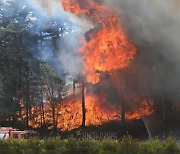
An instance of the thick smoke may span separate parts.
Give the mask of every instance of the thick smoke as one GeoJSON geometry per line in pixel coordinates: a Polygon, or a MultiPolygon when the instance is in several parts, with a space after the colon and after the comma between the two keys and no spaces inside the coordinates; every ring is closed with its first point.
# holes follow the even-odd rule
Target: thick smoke
{"type": "MultiPolygon", "coordinates": [[[[148,124],[153,135],[157,135],[164,136],[168,134],[175,135],[179,133],[178,129],[180,128],[179,124],[180,99],[179,95],[180,91],[180,46],[180,28],[180,2],[177,0],[168,1],[170,0],[158,0],[154,1],[150,0],[115,0],[111,1],[107,0],[103,0],[103,2],[111,7],[114,11],[118,13],[120,17],[120,21],[124,26],[129,36],[136,45],[137,47],[137,56],[133,64],[136,69],[137,73],[134,77],[135,79],[137,77],[140,82],[140,87],[134,82],[136,89],[141,88],[144,97],[149,98],[153,98],[156,107],[159,113],[156,113],[155,117],[150,117],[152,118],[148,124]]],[[[132,79],[130,82],[135,80],[132,79]]]]}
{"type": "Polygon", "coordinates": [[[32,0],[30,3],[33,5],[35,5],[40,8],[43,9],[44,13],[49,13],[49,15],[50,17],[57,16],[60,18],[63,18],[65,22],[66,21],[68,20],[73,24],[69,26],[75,27],[76,25],[76,31],[79,30],[78,33],[78,35],[80,35],[79,33],[84,33],[89,30],[89,29],[94,27],[93,23],[91,21],[87,20],[86,19],[81,17],[81,18],[73,14],[66,11],[64,11],[64,9],[61,3],[61,0],[32,0]]]}
{"type": "Polygon", "coordinates": [[[53,10],[54,12],[54,8],[57,8],[60,4],[59,0],[50,0],[52,1],[46,0],[34,0],[30,3],[34,3],[34,4],[39,6],[43,9],[50,14],[52,13],[53,10]]]}
{"type": "MultiPolygon", "coordinates": [[[[159,0],[155,1],[147,0],[114,0],[112,1],[104,0],[104,3],[108,4],[114,10],[123,18],[119,19],[123,22],[124,26],[127,30],[131,39],[134,41],[137,46],[138,50],[138,55],[142,61],[139,61],[143,67],[147,67],[147,69],[153,69],[152,71],[156,71],[156,75],[154,81],[156,88],[153,93],[158,96],[162,91],[167,94],[170,99],[175,99],[174,94],[177,94],[177,90],[180,85],[179,76],[180,78],[180,38],[179,40],[180,32],[180,2],[177,0],[168,1],[170,0],[159,0]]],[[[141,72],[141,76],[143,76],[143,72],[141,72]]],[[[178,100],[180,99],[176,97],[178,100]]]]}
{"type": "MultiPolygon", "coordinates": [[[[124,1],[122,0],[114,0],[112,1],[104,0],[106,4],[107,3],[121,15],[125,21],[125,26],[129,28],[134,39],[134,41],[140,45],[145,41],[149,44],[155,44],[153,45],[159,44],[163,45],[166,49],[163,53],[169,61],[176,60],[180,58],[180,51],[179,53],[180,45],[179,40],[180,28],[179,30],[180,22],[180,2],[177,0],[167,1],[169,0],[159,0],[155,1],[147,0],[135,0],[137,1],[131,0],[124,1]]],[[[156,52],[160,52],[159,50],[156,52]]]]}
{"type": "Polygon", "coordinates": [[[78,50],[80,49],[81,43],[80,41],[86,32],[90,29],[94,27],[93,23],[92,22],[81,17],[81,18],[68,12],[64,11],[60,0],[34,0],[30,2],[30,3],[34,6],[38,7],[41,11],[42,12],[51,18],[59,18],[61,23],[63,23],[65,29],[63,29],[65,32],[61,37],[59,41],[58,40],[59,46],[59,52],[58,57],[53,58],[55,62],[56,60],[56,67],[58,67],[66,71],[72,75],[75,76],[79,75],[82,71],[82,58],[78,50]]]}

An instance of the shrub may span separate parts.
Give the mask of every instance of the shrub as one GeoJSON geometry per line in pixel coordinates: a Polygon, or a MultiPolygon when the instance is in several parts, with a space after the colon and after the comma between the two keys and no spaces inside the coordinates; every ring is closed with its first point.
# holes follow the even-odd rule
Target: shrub
{"type": "Polygon", "coordinates": [[[101,149],[100,153],[105,154],[119,153],[119,143],[115,141],[102,141],[101,144],[100,150],[101,149]]]}
{"type": "Polygon", "coordinates": [[[122,138],[123,139],[119,141],[120,145],[120,153],[127,154],[136,154],[138,150],[138,141],[134,139],[129,135],[125,136],[122,138]]]}
{"type": "Polygon", "coordinates": [[[164,153],[163,148],[163,147],[160,141],[155,139],[156,140],[152,140],[140,143],[138,147],[138,154],[162,154],[164,153]]]}
{"type": "Polygon", "coordinates": [[[180,150],[176,141],[173,137],[168,137],[166,141],[162,144],[164,151],[165,154],[180,154],[180,150]]]}

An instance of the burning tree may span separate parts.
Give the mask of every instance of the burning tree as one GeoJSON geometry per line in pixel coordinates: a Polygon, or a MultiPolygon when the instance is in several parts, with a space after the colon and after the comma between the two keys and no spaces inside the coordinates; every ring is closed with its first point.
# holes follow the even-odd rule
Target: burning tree
{"type": "MultiPolygon", "coordinates": [[[[50,117],[53,119],[49,121],[51,122],[52,120],[52,125],[54,130],[56,131],[57,129],[57,123],[59,114],[58,113],[58,109],[59,109],[62,102],[66,94],[67,90],[66,85],[63,79],[58,76],[55,72],[55,71],[50,68],[47,64],[42,64],[41,66],[41,70],[42,78],[44,85],[43,84],[43,89],[45,96],[45,103],[49,103],[50,107],[49,111],[51,112],[50,117]]],[[[45,104],[47,108],[47,106],[49,105],[45,104]]],[[[45,109],[48,110],[48,108],[45,109]]]]}
{"type": "MultiPolygon", "coordinates": [[[[68,1],[63,0],[62,3],[65,10],[73,13],[77,15],[83,15],[87,18],[93,21],[96,21],[95,27],[86,33],[84,37],[82,42],[82,46],[79,50],[82,56],[83,60],[83,71],[85,80],[90,86],[86,87],[86,93],[84,99],[84,88],[82,88],[82,114],[83,120],[82,125],[85,126],[85,114],[84,109],[89,110],[87,108],[87,104],[92,102],[86,98],[92,97],[91,94],[96,95],[97,99],[95,100],[94,105],[97,104],[101,109],[99,110],[107,110],[103,108],[109,108],[107,101],[112,102],[112,97],[116,97],[116,101],[115,99],[114,102],[121,102],[121,106],[113,104],[120,110],[115,117],[120,117],[119,120],[125,121],[125,115],[129,119],[127,112],[125,108],[126,95],[126,91],[124,87],[128,86],[123,83],[123,82],[122,70],[127,69],[130,65],[131,61],[133,60],[136,53],[136,48],[133,44],[128,38],[124,30],[122,25],[119,23],[117,15],[106,6],[93,0],[90,0],[85,2],[68,0],[68,1]],[[115,90],[113,96],[108,96],[111,88],[115,90]],[[117,84],[121,84],[117,90],[117,84]],[[92,93],[90,87],[94,89],[92,93]],[[108,91],[102,88],[106,87],[108,91]],[[99,93],[96,89],[100,89],[99,93]],[[118,90],[120,93],[116,94],[118,90]],[[121,77],[122,79],[117,79],[121,77]],[[109,88],[105,86],[109,86],[109,88]],[[100,105],[102,102],[102,106],[100,105]]],[[[104,122],[103,116],[95,117],[100,119],[104,122]]],[[[135,103],[135,99],[139,99],[136,101],[142,101],[138,98],[133,98],[135,103]]],[[[86,122],[88,126],[88,119],[86,118],[86,122]]],[[[84,87],[84,80],[81,87],[84,87]]],[[[149,111],[147,114],[151,113],[149,111]]]]}

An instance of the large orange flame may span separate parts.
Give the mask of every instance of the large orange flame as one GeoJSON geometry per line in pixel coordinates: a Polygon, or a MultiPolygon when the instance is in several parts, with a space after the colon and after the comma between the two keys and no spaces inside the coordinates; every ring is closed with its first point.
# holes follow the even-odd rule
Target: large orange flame
{"type": "Polygon", "coordinates": [[[83,45],[80,50],[82,54],[84,61],[84,71],[86,78],[87,82],[96,83],[99,81],[99,76],[100,76],[99,72],[109,72],[115,70],[119,70],[127,67],[131,60],[134,56],[136,52],[135,46],[128,40],[127,36],[124,31],[118,20],[118,16],[107,7],[103,5],[92,0],[62,0],[62,2],[64,9],[78,15],[83,15],[93,21],[97,21],[97,26],[92,30],[91,30],[86,34],[86,38],[84,40],[83,45]]]}
{"type": "MultiPolygon", "coordinates": [[[[107,102],[106,98],[105,96],[87,95],[86,93],[86,126],[90,126],[93,125],[97,126],[110,121],[115,120],[120,121],[121,119],[121,108],[122,107],[117,104],[113,105],[107,102]]],[[[61,107],[59,111],[60,116],[58,120],[58,127],[62,130],[69,130],[80,127],[82,123],[82,120],[81,99],[79,98],[75,98],[73,99],[67,100],[61,107]]],[[[145,115],[149,115],[152,113],[152,109],[151,109],[153,102],[154,101],[150,100],[150,104],[147,103],[145,99],[143,101],[139,103],[140,107],[134,111],[127,111],[125,116],[127,120],[138,119],[145,115]]]]}
{"type": "MultiPolygon", "coordinates": [[[[90,126],[93,125],[97,126],[110,121],[115,120],[120,121],[121,119],[121,107],[118,103],[113,105],[107,102],[106,97],[105,96],[87,95],[86,93],[86,126],[90,126]]],[[[67,100],[61,104],[59,104],[55,110],[57,116],[56,117],[57,127],[63,131],[70,130],[80,127],[82,123],[81,97],[72,97],[67,100]]],[[[153,110],[152,109],[153,101],[151,100],[148,101],[144,100],[140,102],[136,102],[139,106],[138,108],[134,108],[133,110],[126,111],[126,120],[140,119],[143,116],[152,114],[153,110]]],[[[36,106],[31,108],[31,114],[32,118],[29,121],[29,125],[35,128],[36,128],[40,127],[42,122],[41,123],[42,118],[40,112],[41,112],[41,108],[40,106],[36,106]]],[[[53,122],[52,113],[52,109],[50,103],[51,102],[46,102],[45,107],[44,105],[45,113],[44,113],[46,123],[51,123],[53,122]]],[[[20,103],[22,110],[19,120],[20,121],[26,120],[26,112],[23,101],[20,102],[20,103]]],[[[49,127],[52,128],[52,126],[49,127]]],[[[18,111],[17,114],[18,116],[18,111]]]]}

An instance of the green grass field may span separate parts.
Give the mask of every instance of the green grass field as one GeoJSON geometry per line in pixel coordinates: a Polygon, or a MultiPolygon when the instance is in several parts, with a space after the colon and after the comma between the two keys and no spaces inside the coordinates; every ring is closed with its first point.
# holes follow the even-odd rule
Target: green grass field
{"type": "Polygon", "coordinates": [[[180,145],[171,137],[164,141],[159,141],[161,140],[156,139],[145,141],[140,141],[133,139],[129,136],[117,141],[106,141],[108,140],[100,141],[82,141],[75,139],[71,139],[63,140],[59,137],[55,138],[41,139],[33,138],[35,139],[23,140],[25,139],[17,140],[0,140],[0,154],[180,154],[180,145]]]}

